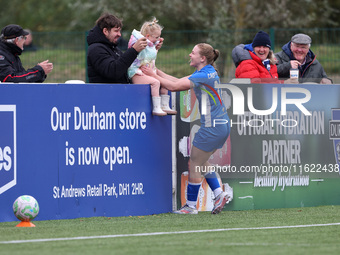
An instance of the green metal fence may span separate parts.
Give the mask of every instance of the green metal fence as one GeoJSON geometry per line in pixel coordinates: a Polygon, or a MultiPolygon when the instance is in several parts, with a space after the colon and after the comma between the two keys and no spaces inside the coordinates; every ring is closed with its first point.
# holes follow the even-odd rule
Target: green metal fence
{"type": "MultiPolygon", "coordinates": [[[[221,51],[221,55],[217,63],[220,73],[222,82],[227,82],[234,77],[235,67],[231,58],[231,51],[238,43],[250,43],[258,30],[238,30],[194,31],[168,31],[164,30],[162,35],[165,39],[162,49],[159,52],[156,63],[159,68],[169,73],[178,77],[187,75],[193,72],[193,69],[188,65],[189,55],[194,45],[201,42],[205,42],[209,43],[221,51]]],[[[86,48],[87,50],[86,36],[87,32],[33,32],[33,42],[37,49],[36,51],[24,51],[21,57],[24,66],[28,68],[46,59],[54,63],[54,69],[45,82],[56,83],[62,83],[68,80],[75,79],[86,81],[86,48]]],[[[313,41],[311,48],[323,66],[329,77],[333,78],[334,82],[340,83],[340,28],[334,29],[319,28],[309,29],[275,29],[273,28],[264,30],[270,34],[274,52],[278,52],[284,44],[288,42],[293,35],[297,33],[305,33],[311,36],[313,41]]],[[[130,35],[130,31],[125,31],[123,35],[124,39],[128,40],[130,35]]]]}

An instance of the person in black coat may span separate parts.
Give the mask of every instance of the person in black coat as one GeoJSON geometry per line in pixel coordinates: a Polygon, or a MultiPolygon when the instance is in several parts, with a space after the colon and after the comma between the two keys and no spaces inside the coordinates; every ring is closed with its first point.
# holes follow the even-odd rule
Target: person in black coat
{"type": "Polygon", "coordinates": [[[46,60],[27,70],[23,67],[19,56],[22,54],[24,47],[24,43],[29,32],[24,31],[21,26],[13,24],[8,25],[2,29],[0,37],[0,82],[15,82],[13,83],[25,82],[31,83],[33,82],[37,83],[42,82],[46,79],[47,75],[51,72],[53,68],[53,64],[46,60]]]}
{"type": "Polygon", "coordinates": [[[142,38],[137,41],[134,46],[128,49],[123,53],[117,46],[118,40],[121,36],[122,21],[113,15],[108,13],[106,13],[99,17],[94,28],[90,30],[87,38],[88,46],[89,44],[87,55],[87,71],[90,84],[91,83],[130,83],[130,80],[127,75],[127,70],[136,58],[139,52],[143,50],[147,45],[146,38],[142,38]]]}

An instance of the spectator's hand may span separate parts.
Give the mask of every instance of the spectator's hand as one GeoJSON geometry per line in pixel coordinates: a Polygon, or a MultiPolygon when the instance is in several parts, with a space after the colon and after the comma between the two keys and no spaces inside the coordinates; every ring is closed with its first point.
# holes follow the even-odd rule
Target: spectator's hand
{"type": "Polygon", "coordinates": [[[45,74],[49,74],[52,71],[53,67],[53,63],[50,63],[49,60],[46,60],[40,63],[37,64],[42,67],[45,73],[45,74]]]}
{"type": "Polygon", "coordinates": [[[141,66],[140,68],[144,74],[145,74],[149,76],[155,76],[155,72],[154,74],[153,69],[146,65],[141,66]]]}
{"type": "Polygon", "coordinates": [[[292,70],[293,69],[298,69],[298,68],[300,64],[297,60],[291,60],[290,62],[292,70]]]}
{"type": "Polygon", "coordinates": [[[134,45],[132,46],[137,52],[141,52],[142,50],[146,48],[147,44],[147,40],[144,36],[143,38],[138,39],[134,45]]]}
{"type": "Polygon", "coordinates": [[[159,50],[162,46],[164,39],[165,38],[160,38],[159,42],[156,46],[156,50],[159,50]]]}
{"type": "Polygon", "coordinates": [[[332,84],[331,80],[330,80],[326,78],[322,78],[321,82],[319,83],[322,84],[332,84]]]}
{"type": "Polygon", "coordinates": [[[285,79],[284,84],[299,84],[299,83],[298,79],[292,79],[290,78],[286,80],[285,79]]]}

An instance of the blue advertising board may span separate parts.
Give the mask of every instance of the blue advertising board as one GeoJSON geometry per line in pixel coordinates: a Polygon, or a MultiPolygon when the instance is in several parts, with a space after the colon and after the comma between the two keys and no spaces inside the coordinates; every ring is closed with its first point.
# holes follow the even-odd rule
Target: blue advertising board
{"type": "Polygon", "coordinates": [[[81,217],[145,215],[169,212],[172,208],[171,159],[171,116],[160,117],[151,115],[150,85],[142,85],[64,84],[0,84],[0,202],[1,208],[0,221],[16,221],[12,208],[13,201],[20,195],[30,195],[36,198],[40,206],[40,212],[36,220],[64,219],[81,217]]]}

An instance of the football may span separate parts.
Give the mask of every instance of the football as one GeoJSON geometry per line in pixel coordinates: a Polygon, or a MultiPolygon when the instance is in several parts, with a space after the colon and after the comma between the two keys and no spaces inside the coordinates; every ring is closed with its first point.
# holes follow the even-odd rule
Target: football
{"type": "Polygon", "coordinates": [[[38,215],[39,211],[39,207],[38,203],[34,197],[27,195],[22,195],[16,199],[13,205],[13,211],[15,215],[19,220],[24,221],[30,221],[32,220],[38,215]]]}

